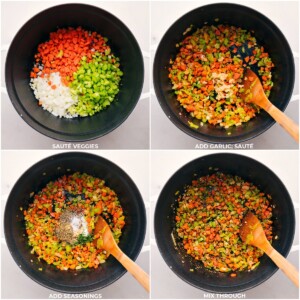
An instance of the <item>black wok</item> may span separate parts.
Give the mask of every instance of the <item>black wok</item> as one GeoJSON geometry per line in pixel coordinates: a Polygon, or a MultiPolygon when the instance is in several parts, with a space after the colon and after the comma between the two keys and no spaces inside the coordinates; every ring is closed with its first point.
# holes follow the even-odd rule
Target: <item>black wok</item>
{"type": "Polygon", "coordinates": [[[188,122],[193,122],[199,125],[199,120],[192,118],[180,104],[177,100],[170,81],[168,77],[168,71],[170,58],[174,59],[178,51],[175,45],[184,39],[183,34],[192,23],[194,29],[189,34],[194,30],[202,27],[206,24],[210,25],[223,24],[227,24],[249,30],[254,30],[254,36],[256,37],[258,44],[264,46],[266,51],[270,54],[275,66],[272,72],[274,85],[271,92],[270,101],[282,111],[285,109],[288,104],[293,91],[295,73],[293,56],[286,38],[272,21],[260,13],[248,7],[234,4],[224,3],[219,3],[200,7],[187,13],[177,20],[167,31],[161,40],[155,55],[153,71],[153,77],[155,92],[158,100],[163,110],[167,116],[180,130],[197,139],[213,143],[235,143],[245,141],[253,138],[259,135],[272,126],[275,122],[264,110],[254,118],[241,126],[236,127],[226,130],[220,127],[207,124],[196,129],[190,127],[188,122]]]}
{"type": "Polygon", "coordinates": [[[61,271],[52,265],[48,265],[45,261],[39,261],[36,255],[30,253],[30,248],[28,245],[28,239],[26,235],[24,219],[20,207],[26,209],[31,201],[30,194],[41,190],[49,181],[54,180],[65,174],[71,174],[77,171],[86,173],[104,179],[107,185],[116,192],[123,208],[126,222],[119,244],[120,248],[132,259],[136,259],[142,247],[145,235],[146,223],[145,207],[141,196],[136,186],[130,177],[120,168],[110,161],[98,156],[86,153],[69,152],[48,157],[37,163],[27,170],[19,179],[14,186],[8,198],[5,210],[4,223],[5,238],[10,252],[15,261],[23,272],[38,283],[50,289],[67,293],[82,293],[94,291],[102,288],[112,283],[122,276],[126,271],[119,262],[110,255],[107,261],[96,269],[88,269],[61,271]],[[38,270],[42,267],[42,271],[38,270]]]}
{"type": "Polygon", "coordinates": [[[142,54],[135,38],[125,24],[108,12],[97,7],[83,4],[66,4],[53,7],[43,11],[32,18],[21,28],[14,38],[8,52],[5,69],[5,77],[8,93],[12,103],[20,116],[33,128],[43,134],[55,139],[67,141],[84,141],[103,136],[116,128],[124,122],[133,110],[139,98],[142,89],[144,73],[142,54]],[[113,53],[120,58],[121,68],[124,74],[121,81],[120,90],[116,98],[108,108],[90,117],[69,119],[57,117],[39,107],[32,90],[29,85],[30,79],[29,75],[34,63],[34,55],[37,51],[37,46],[41,43],[49,40],[49,34],[59,28],[65,28],[70,26],[75,27],[81,26],[87,30],[95,31],[107,38],[113,53]]]}
{"type": "Polygon", "coordinates": [[[184,186],[191,183],[193,179],[216,172],[216,168],[220,171],[228,174],[237,175],[241,177],[245,180],[253,183],[263,192],[271,195],[273,207],[273,230],[274,238],[277,234],[278,239],[274,239],[272,244],[274,248],[280,252],[283,256],[287,256],[292,245],[295,228],[295,216],[292,201],[287,190],[279,178],[268,168],[259,162],[248,157],[234,154],[219,153],[201,157],[190,162],[178,170],[168,181],[165,185],[159,197],[155,210],[154,225],[156,241],[160,252],[166,263],[175,274],[188,283],[193,286],[206,291],[217,293],[238,293],[254,287],[260,284],[272,276],[278,269],[276,265],[264,254],[260,259],[260,265],[254,270],[250,272],[246,271],[238,272],[235,278],[230,277],[230,274],[213,271],[204,268],[202,263],[187,255],[177,234],[175,228],[175,213],[177,203],[175,193],[184,191],[184,186]],[[171,236],[172,232],[176,240],[177,248],[176,250],[171,236]],[[189,270],[194,268],[194,273],[189,270]]]}

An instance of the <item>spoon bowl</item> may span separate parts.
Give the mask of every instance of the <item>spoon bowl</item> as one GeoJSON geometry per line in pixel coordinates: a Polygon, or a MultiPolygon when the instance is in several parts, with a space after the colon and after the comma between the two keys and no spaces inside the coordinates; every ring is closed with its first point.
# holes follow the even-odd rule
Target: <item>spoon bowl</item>
{"type": "Polygon", "coordinates": [[[252,103],[262,108],[277,122],[299,143],[299,129],[298,125],[275,106],[271,103],[265,94],[263,87],[260,81],[258,76],[250,69],[246,69],[243,82],[244,88],[244,93],[240,96],[244,101],[252,103]]]}
{"type": "Polygon", "coordinates": [[[94,240],[94,244],[97,248],[101,248],[107,251],[115,257],[132,275],[146,290],[148,293],[150,290],[149,276],[119,248],[114,238],[110,228],[106,221],[100,216],[98,216],[98,219],[95,225],[94,234],[95,238],[94,240]]]}
{"type": "Polygon", "coordinates": [[[299,286],[299,274],[295,267],[291,264],[278,252],[272,247],[270,243],[267,239],[262,226],[258,218],[252,213],[248,212],[245,216],[242,222],[242,225],[240,229],[240,236],[243,242],[250,245],[254,246],[264,251],[273,261],[290,279],[298,288],[299,286]]]}
{"type": "Polygon", "coordinates": [[[98,248],[102,248],[110,252],[111,253],[115,250],[117,245],[113,237],[113,235],[108,224],[104,219],[103,217],[99,216],[97,221],[95,225],[94,234],[94,241],[93,239],[94,245],[98,248]]]}

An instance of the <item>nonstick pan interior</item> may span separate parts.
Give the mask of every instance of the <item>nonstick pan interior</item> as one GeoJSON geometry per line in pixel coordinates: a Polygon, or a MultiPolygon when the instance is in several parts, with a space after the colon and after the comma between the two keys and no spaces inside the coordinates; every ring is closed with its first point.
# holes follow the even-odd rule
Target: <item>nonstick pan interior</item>
{"type": "Polygon", "coordinates": [[[153,71],[153,77],[155,92],[158,100],[163,110],[169,119],[181,130],[194,138],[213,143],[236,143],[251,139],[261,134],[275,123],[274,121],[266,112],[262,111],[253,119],[243,125],[226,130],[223,128],[207,124],[196,129],[189,126],[189,121],[199,125],[199,120],[193,118],[182,108],[177,100],[168,77],[168,71],[170,58],[174,59],[179,49],[174,46],[185,38],[183,34],[192,24],[194,29],[200,28],[207,24],[208,25],[227,24],[249,30],[254,30],[254,36],[256,37],[258,44],[263,46],[273,60],[275,67],[272,72],[274,85],[271,92],[270,101],[281,110],[285,109],[290,99],[293,90],[295,73],[293,56],[288,43],[284,36],[275,24],[262,14],[248,7],[234,4],[224,3],[219,3],[200,7],[186,14],[177,20],[167,31],[161,40],[155,55],[153,71]]]}
{"type": "Polygon", "coordinates": [[[43,134],[55,139],[67,141],[81,141],[90,140],[105,135],[123,123],[133,110],[139,98],[142,89],[144,72],[142,55],[138,43],[128,28],[121,21],[111,14],[97,7],[81,4],[66,4],[53,7],[41,12],[28,21],[19,31],[12,42],[7,56],[5,74],[6,83],[10,99],[21,117],[32,127],[43,134]],[[87,30],[95,31],[108,39],[108,43],[115,55],[120,58],[121,69],[124,74],[121,81],[119,93],[109,107],[91,117],[69,119],[57,117],[39,107],[32,90],[29,85],[30,79],[29,75],[34,62],[34,55],[39,44],[48,40],[50,33],[60,28],[76,27],[80,26],[87,30]]]}
{"type": "Polygon", "coordinates": [[[272,171],[262,164],[248,157],[240,155],[220,153],[204,156],[192,161],[181,168],[173,175],[165,185],[160,195],[156,206],[154,221],[155,236],[159,250],[165,261],[172,271],[182,279],[193,286],[206,291],[218,293],[237,293],[254,287],[262,283],[275,273],[278,268],[266,255],[260,258],[260,265],[253,271],[238,272],[235,278],[230,277],[230,274],[212,271],[204,268],[202,264],[186,254],[181,242],[176,233],[175,227],[176,191],[182,193],[185,186],[191,184],[193,179],[218,171],[233,175],[237,175],[254,184],[263,192],[271,195],[273,207],[273,228],[274,238],[277,234],[278,239],[273,241],[272,245],[283,255],[287,256],[293,241],[295,226],[295,218],[293,205],[288,192],[282,182],[272,171]],[[176,248],[174,245],[171,235],[172,233],[176,240],[176,248]]]}
{"type": "Polygon", "coordinates": [[[19,207],[27,208],[32,199],[29,195],[33,192],[37,192],[46,185],[49,181],[54,180],[65,174],[72,174],[77,171],[86,173],[104,179],[107,185],[115,191],[123,208],[126,222],[120,241],[119,246],[131,259],[135,260],[140,252],[144,240],[146,225],[146,218],[145,209],[142,198],[136,186],[129,176],[115,164],[101,157],[86,153],[70,152],[52,156],[45,159],[34,165],[25,172],[16,183],[11,192],[8,199],[5,210],[4,224],[5,236],[9,250],[15,261],[23,272],[38,283],[48,288],[62,292],[69,293],[82,293],[89,292],[100,289],[112,283],[122,276],[126,271],[117,260],[110,256],[107,261],[96,269],[84,269],[73,271],[61,271],[43,261],[39,261],[35,255],[30,253],[30,249],[25,231],[25,225],[23,216],[19,207]],[[42,267],[42,271],[38,270],[42,267]]]}

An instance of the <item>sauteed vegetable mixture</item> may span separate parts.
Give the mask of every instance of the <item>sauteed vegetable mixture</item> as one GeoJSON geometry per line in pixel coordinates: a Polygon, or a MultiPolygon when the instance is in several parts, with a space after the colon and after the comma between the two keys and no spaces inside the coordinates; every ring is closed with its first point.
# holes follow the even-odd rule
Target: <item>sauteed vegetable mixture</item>
{"type": "Polygon", "coordinates": [[[193,117],[200,120],[199,125],[191,122],[190,126],[197,128],[207,122],[213,125],[220,125],[221,127],[228,128],[232,126],[238,126],[254,117],[259,112],[259,108],[252,104],[244,102],[239,96],[243,91],[243,87],[242,83],[244,68],[249,67],[255,67],[262,82],[263,88],[268,97],[273,84],[271,71],[274,66],[270,57],[263,47],[258,45],[254,36],[249,31],[236,27],[227,25],[209,26],[208,25],[196,30],[192,35],[186,37],[182,42],[177,45],[179,52],[174,60],[170,59],[169,77],[172,83],[177,99],[187,112],[193,117]]]}
{"type": "MultiPolygon", "coordinates": [[[[239,177],[218,172],[211,175],[204,176],[192,181],[192,184],[186,187],[185,191],[178,199],[178,206],[175,219],[178,236],[182,239],[183,245],[189,255],[193,256],[197,260],[201,260],[206,268],[222,272],[232,272],[246,270],[252,270],[259,265],[259,259],[264,253],[257,248],[243,243],[239,236],[239,229],[242,223],[243,216],[247,210],[253,211],[261,221],[268,240],[272,241],[272,208],[269,201],[271,197],[263,193],[255,186],[239,177]]],[[[232,276],[237,276],[233,272],[232,276]]]]}
{"type": "Polygon", "coordinates": [[[106,186],[104,181],[98,178],[82,173],[75,173],[72,175],[64,176],[55,181],[50,182],[38,193],[34,197],[34,201],[24,213],[26,225],[26,231],[28,235],[28,242],[32,249],[31,253],[36,253],[39,259],[45,260],[48,264],[52,264],[61,270],[88,268],[96,268],[107,259],[108,253],[104,250],[96,248],[93,243],[93,230],[99,214],[105,218],[109,225],[118,244],[125,223],[124,219],[123,210],[116,194],[113,190],[106,186]],[[70,219],[77,226],[78,232],[74,233],[74,227],[70,228],[70,219]]]}

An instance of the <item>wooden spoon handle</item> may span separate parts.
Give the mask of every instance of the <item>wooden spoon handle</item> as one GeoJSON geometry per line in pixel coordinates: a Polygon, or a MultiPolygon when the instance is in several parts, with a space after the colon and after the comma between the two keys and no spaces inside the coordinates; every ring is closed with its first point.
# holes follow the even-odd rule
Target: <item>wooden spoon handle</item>
{"type": "Polygon", "coordinates": [[[271,106],[270,104],[266,109],[265,107],[266,110],[274,119],[275,120],[299,143],[299,126],[292,120],[288,117],[281,111],[270,102],[271,106]]]}
{"type": "Polygon", "coordinates": [[[266,252],[268,255],[274,262],[290,279],[298,288],[299,286],[299,274],[296,268],[286,259],[278,252],[273,248],[271,250],[266,252]]]}
{"type": "Polygon", "coordinates": [[[128,272],[132,274],[132,275],[145,289],[149,294],[150,288],[150,284],[149,275],[139,266],[133,261],[124,253],[123,253],[119,247],[110,253],[126,268],[128,272]]]}

